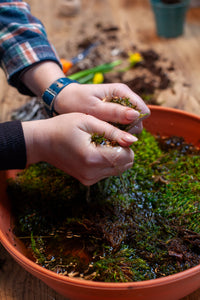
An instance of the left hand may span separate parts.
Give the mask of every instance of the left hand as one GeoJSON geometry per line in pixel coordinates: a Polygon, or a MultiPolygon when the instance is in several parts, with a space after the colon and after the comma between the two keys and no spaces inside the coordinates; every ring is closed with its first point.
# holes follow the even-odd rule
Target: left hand
{"type": "Polygon", "coordinates": [[[26,146],[27,160],[27,165],[43,161],[47,162],[62,170],[68,174],[78,179],[83,185],[91,185],[107,177],[114,176],[118,176],[133,165],[134,155],[132,149],[128,147],[137,140],[134,136],[92,116],[79,113],[64,114],[51,118],[22,123],[26,146]],[[91,133],[104,134],[105,138],[116,141],[119,145],[115,147],[96,145],[91,142],[91,133]]]}

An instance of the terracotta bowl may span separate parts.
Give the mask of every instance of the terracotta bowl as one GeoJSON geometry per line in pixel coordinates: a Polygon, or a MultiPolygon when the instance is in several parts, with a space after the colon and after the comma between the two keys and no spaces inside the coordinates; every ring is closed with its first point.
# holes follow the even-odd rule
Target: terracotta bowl
{"type": "MultiPolygon", "coordinates": [[[[158,299],[167,300],[179,299],[187,295],[200,288],[200,265],[174,275],[168,276],[162,278],[145,281],[128,283],[106,283],[89,281],[61,276],[53,272],[43,268],[32,261],[26,255],[26,251],[21,243],[16,240],[12,232],[12,217],[10,213],[9,202],[6,193],[6,178],[14,175],[17,171],[9,171],[7,172],[0,172],[0,239],[2,243],[7,250],[18,263],[29,272],[43,281],[49,286],[61,294],[71,300],[124,300],[143,299],[154,300],[158,299]]],[[[183,136],[187,142],[191,142],[200,147],[200,116],[193,115],[182,111],[169,108],[165,108],[157,106],[150,106],[151,112],[151,117],[144,122],[144,126],[154,134],[183,136]]]]}

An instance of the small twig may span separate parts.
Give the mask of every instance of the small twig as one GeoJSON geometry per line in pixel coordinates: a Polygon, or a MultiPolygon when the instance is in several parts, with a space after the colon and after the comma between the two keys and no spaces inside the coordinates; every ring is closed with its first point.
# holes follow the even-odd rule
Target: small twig
{"type": "Polygon", "coordinates": [[[160,157],[149,165],[151,167],[155,164],[156,164],[160,163],[161,159],[167,156],[169,154],[167,153],[160,156],[160,157]]]}

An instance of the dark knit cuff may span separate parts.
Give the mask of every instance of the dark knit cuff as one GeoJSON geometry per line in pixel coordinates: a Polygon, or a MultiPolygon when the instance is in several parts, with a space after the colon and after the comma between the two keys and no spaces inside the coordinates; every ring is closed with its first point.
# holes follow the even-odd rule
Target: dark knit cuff
{"type": "Polygon", "coordinates": [[[21,121],[8,121],[10,122],[5,122],[0,124],[0,170],[17,169],[24,169],[26,166],[26,149],[24,136],[21,121]]]}

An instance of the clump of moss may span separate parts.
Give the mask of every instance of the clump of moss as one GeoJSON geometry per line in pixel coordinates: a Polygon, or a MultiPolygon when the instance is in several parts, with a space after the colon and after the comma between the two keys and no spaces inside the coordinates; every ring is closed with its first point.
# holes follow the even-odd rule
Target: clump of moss
{"type": "MultiPolygon", "coordinates": [[[[105,133],[103,134],[93,133],[91,136],[91,142],[92,142],[96,145],[103,145],[115,147],[120,145],[116,141],[110,140],[105,137],[105,133]]],[[[123,106],[129,107],[140,112],[139,119],[145,116],[147,114],[142,114],[140,110],[138,109],[136,105],[133,105],[133,103],[131,103],[128,97],[120,97],[114,96],[116,97],[111,97],[113,98],[102,100],[105,101],[110,101],[108,102],[119,104],[123,106]]],[[[110,123],[122,130],[128,130],[130,126],[130,124],[110,123]]]]}
{"type": "Polygon", "coordinates": [[[103,134],[93,133],[91,136],[91,142],[95,144],[96,146],[99,145],[109,146],[114,147],[119,146],[119,143],[115,141],[108,139],[105,137],[105,133],[103,134]]]}
{"type": "Polygon", "coordinates": [[[112,97],[109,101],[109,102],[119,104],[123,106],[125,106],[133,109],[139,112],[140,114],[139,118],[141,118],[145,116],[146,115],[148,114],[142,114],[140,109],[136,106],[138,105],[135,105],[131,102],[130,101],[128,97],[120,97],[114,96],[116,97],[112,97]]]}
{"type": "Polygon", "coordinates": [[[10,196],[15,217],[15,233],[32,251],[36,261],[48,269],[67,276],[74,276],[91,280],[111,282],[122,282],[137,281],[157,278],[183,271],[200,263],[200,151],[188,144],[182,138],[172,137],[164,139],[160,137],[156,138],[143,129],[138,141],[131,146],[135,154],[135,161],[133,167],[125,172],[121,177],[110,177],[90,187],[90,203],[86,201],[86,188],[73,178],[51,166],[45,163],[34,165],[18,175],[16,179],[9,181],[8,192],[10,196]]]}
{"type": "MultiPolygon", "coordinates": [[[[121,97],[113,96],[113,97],[109,99],[105,99],[105,101],[110,101],[108,102],[114,103],[131,108],[139,112],[140,113],[139,118],[139,119],[142,118],[148,114],[143,114],[139,108],[131,102],[130,101],[128,97],[121,97]]],[[[128,131],[130,124],[113,123],[110,124],[112,124],[116,127],[117,127],[122,130],[128,131]]]]}
{"type": "Polygon", "coordinates": [[[132,104],[129,100],[129,98],[127,97],[120,97],[114,96],[116,97],[112,97],[109,101],[109,102],[119,104],[124,106],[129,107],[133,109],[137,109],[137,106],[132,104]]]}

